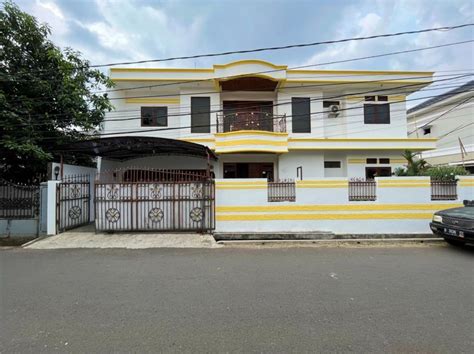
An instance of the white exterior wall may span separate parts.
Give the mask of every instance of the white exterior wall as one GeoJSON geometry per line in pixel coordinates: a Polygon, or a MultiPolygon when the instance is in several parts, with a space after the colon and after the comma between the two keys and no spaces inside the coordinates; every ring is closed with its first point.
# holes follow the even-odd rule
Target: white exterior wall
{"type": "Polygon", "coordinates": [[[473,198],[474,177],[459,177],[458,199],[454,201],[431,201],[428,177],[413,178],[393,177],[377,179],[377,199],[372,202],[348,202],[348,178],[307,178],[296,183],[296,202],[268,202],[266,179],[216,180],[216,232],[303,232],[328,231],[340,234],[420,233],[431,233],[429,226],[433,213],[443,209],[462,206],[462,200],[473,198]]]}
{"type": "Polygon", "coordinates": [[[201,133],[191,133],[191,97],[210,97],[210,111],[212,112],[210,116],[211,125],[210,130],[211,134],[216,133],[217,114],[216,112],[222,109],[220,97],[220,94],[217,92],[210,94],[207,92],[213,91],[206,88],[201,89],[191,88],[181,89],[180,106],[181,106],[180,110],[181,114],[180,121],[181,127],[186,127],[180,130],[180,137],[184,138],[187,137],[197,138],[204,137],[209,137],[209,134],[201,133]],[[200,91],[204,92],[199,94],[200,91]]]}
{"type": "Polygon", "coordinates": [[[297,168],[301,166],[303,167],[303,176],[324,177],[324,154],[316,151],[300,151],[298,152],[292,152],[279,155],[278,160],[278,177],[281,179],[297,179],[297,168]]]}
{"type": "MultiPolygon", "coordinates": [[[[390,103],[390,124],[364,124],[364,102],[361,102],[345,100],[345,106],[348,110],[344,112],[346,123],[342,129],[337,129],[337,127],[333,127],[331,133],[326,135],[326,137],[331,138],[343,137],[350,138],[365,138],[369,137],[384,138],[407,138],[406,107],[406,102],[390,103]]],[[[335,118],[330,120],[337,122],[339,118],[335,118]]]]}
{"type": "Polygon", "coordinates": [[[275,107],[277,115],[282,115],[286,114],[287,127],[287,131],[290,137],[324,137],[324,131],[323,112],[323,106],[322,99],[323,95],[321,91],[304,89],[298,90],[294,89],[288,90],[283,89],[277,93],[279,106],[275,107]],[[292,133],[292,123],[293,119],[292,114],[292,107],[291,102],[293,97],[304,97],[310,99],[311,125],[311,133],[292,133]]]}

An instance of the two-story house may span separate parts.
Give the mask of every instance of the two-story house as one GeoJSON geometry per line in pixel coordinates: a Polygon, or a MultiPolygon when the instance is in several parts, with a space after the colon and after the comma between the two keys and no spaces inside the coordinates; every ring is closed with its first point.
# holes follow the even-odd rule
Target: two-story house
{"type": "MultiPolygon", "coordinates": [[[[215,178],[266,178],[270,180],[293,179],[308,177],[341,177],[368,178],[391,175],[394,169],[405,164],[402,154],[403,150],[421,151],[434,149],[436,138],[408,138],[405,97],[432,83],[432,72],[303,70],[290,69],[284,65],[277,65],[259,60],[243,60],[209,68],[111,68],[110,76],[117,86],[108,93],[116,109],[107,115],[102,131],[105,136],[139,136],[169,138],[206,145],[213,150],[218,159],[212,162],[215,178]]],[[[156,156],[152,153],[148,156],[117,160],[101,158],[99,170],[154,168],[180,170],[203,170],[207,162],[196,156],[156,156]]]]}

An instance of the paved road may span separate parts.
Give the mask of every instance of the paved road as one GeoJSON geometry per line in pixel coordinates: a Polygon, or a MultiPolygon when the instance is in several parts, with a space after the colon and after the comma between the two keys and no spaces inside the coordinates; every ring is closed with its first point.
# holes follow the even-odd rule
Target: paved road
{"type": "Polygon", "coordinates": [[[1,284],[0,352],[158,352],[364,352],[474,352],[474,252],[450,247],[425,247],[427,248],[311,249],[289,249],[245,250],[232,249],[184,250],[5,250],[0,252],[1,284]]]}

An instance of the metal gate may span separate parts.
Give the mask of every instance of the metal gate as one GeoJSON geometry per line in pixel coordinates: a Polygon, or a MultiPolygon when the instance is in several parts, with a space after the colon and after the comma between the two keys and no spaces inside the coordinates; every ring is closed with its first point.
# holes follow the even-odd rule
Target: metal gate
{"type": "Polygon", "coordinates": [[[64,178],[57,186],[56,192],[57,194],[57,215],[56,213],[57,228],[58,232],[63,232],[63,231],[87,224],[90,222],[90,176],[86,175],[87,176],[69,176],[64,178]]]}
{"type": "Polygon", "coordinates": [[[95,187],[95,209],[96,230],[105,231],[130,231],[134,230],[147,231],[199,231],[203,232],[215,229],[215,186],[213,180],[208,179],[197,181],[136,182],[106,183],[96,182],[95,187]]]}

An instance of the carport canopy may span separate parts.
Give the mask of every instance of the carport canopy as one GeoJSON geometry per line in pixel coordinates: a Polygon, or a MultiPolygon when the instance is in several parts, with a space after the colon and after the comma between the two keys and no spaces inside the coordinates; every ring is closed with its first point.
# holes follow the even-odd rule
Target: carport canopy
{"type": "Polygon", "coordinates": [[[174,155],[189,156],[201,158],[217,160],[217,158],[213,151],[206,146],[198,144],[180,140],[156,137],[123,136],[121,137],[111,137],[90,139],[67,144],[59,148],[57,152],[63,154],[81,154],[96,157],[101,157],[114,160],[123,161],[141,157],[157,155],[174,155]]]}

